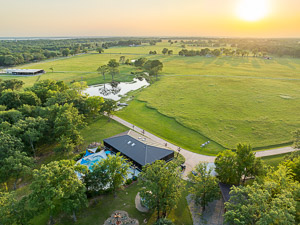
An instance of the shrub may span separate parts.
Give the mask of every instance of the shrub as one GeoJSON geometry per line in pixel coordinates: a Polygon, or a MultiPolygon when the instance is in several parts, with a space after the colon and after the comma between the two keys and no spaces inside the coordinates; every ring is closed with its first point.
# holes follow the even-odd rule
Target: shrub
{"type": "Polygon", "coordinates": [[[76,154],[73,158],[74,161],[77,161],[82,158],[85,154],[85,152],[81,152],[83,153],[76,154]]]}
{"type": "Polygon", "coordinates": [[[127,179],[125,183],[126,185],[130,185],[133,181],[133,180],[129,178],[130,179],[127,179]]]}

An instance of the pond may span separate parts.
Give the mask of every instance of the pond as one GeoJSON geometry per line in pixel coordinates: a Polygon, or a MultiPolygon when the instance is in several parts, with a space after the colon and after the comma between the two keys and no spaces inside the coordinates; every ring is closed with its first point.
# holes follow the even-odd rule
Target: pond
{"type": "Polygon", "coordinates": [[[114,82],[90,86],[83,93],[89,94],[89,96],[100,96],[104,98],[111,99],[117,101],[121,99],[121,97],[131,91],[139,89],[143,87],[146,87],[150,85],[145,79],[139,79],[135,78],[134,80],[133,78],[133,82],[114,82]]]}

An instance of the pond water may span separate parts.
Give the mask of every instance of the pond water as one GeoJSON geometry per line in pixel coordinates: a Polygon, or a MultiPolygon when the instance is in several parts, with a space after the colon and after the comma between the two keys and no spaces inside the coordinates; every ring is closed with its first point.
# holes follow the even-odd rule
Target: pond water
{"type": "Polygon", "coordinates": [[[145,79],[140,80],[140,79],[135,78],[134,80],[133,78],[133,82],[116,82],[103,84],[95,85],[91,86],[84,91],[83,93],[89,94],[89,96],[100,96],[104,98],[111,99],[117,101],[121,99],[121,97],[131,91],[139,89],[150,85],[145,79]]]}

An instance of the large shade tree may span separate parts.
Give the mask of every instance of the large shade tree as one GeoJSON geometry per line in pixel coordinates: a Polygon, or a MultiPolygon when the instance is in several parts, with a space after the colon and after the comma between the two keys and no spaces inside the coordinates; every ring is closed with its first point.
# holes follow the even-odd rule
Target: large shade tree
{"type": "Polygon", "coordinates": [[[157,219],[158,220],[161,218],[165,218],[170,210],[175,209],[181,196],[181,193],[184,188],[183,181],[180,176],[180,173],[176,164],[172,162],[167,163],[161,160],[159,160],[154,163],[150,165],[149,164],[144,167],[142,172],[139,175],[140,179],[139,183],[141,188],[140,189],[140,195],[144,200],[149,208],[156,211],[157,219]]]}
{"type": "Polygon", "coordinates": [[[194,171],[189,174],[189,178],[191,182],[191,186],[190,191],[193,195],[196,204],[201,206],[203,210],[204,211],[205,211],[205,207],[211,202],[219,198],[219,190],[218,181],[215,176],[212,175],[212,170],[213,170],[210,166],[209,168],[207,163],[201,163],[196,166],[196,167],[194,171]]]}
{"type": "Polygon", "coordinates": [[[76,211],[83,207],[87,207],[87,198],[85,192],[85,186],[75,173],[75,171],[81,171],[83,170],[82,166],[75,166],[75,162],[67,160],[62,160],[60,161],[54,161],[46,165],[42,165],[39,170],[34,170],[33,175],[33,181],[30,187],[31,191],[29,198],[30,203],[31,207],[40,212],[45,210],[49,210],[50,214],[50,224],[53,224],[53,217],[55,213],[64,212],[68,213],[73,214],[73,218],[76,223],[76,211]]]}
{"type": "Polygon", "coordinates": [[[255,158],[255,154],[252,150],[251,145],[242,144],[238,144],[236,152],[230,150],[226,150],[218,154],[215,160],[216,169],[215,170],[218,175],[217,176],[221,182],[229,184],[240,184],[241,182],[245,182],[246,178],[262,175],[266,172],[265,171],[262,161],[258,158],[255,158]]]}

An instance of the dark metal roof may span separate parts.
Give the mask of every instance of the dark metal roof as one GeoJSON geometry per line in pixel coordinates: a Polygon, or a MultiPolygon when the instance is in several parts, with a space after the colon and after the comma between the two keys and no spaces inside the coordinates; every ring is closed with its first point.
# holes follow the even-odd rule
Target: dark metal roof
{"type": "Polygon", "coordinates": [[[140,141],[125,133],[121,133],[124,134],[119,136],[119,135],[109,138],[102,140],[120,152],[127,157],[134,161],[143,166],[149,163],[150,164],[167,156],[175,153],[171,150],[157,147],[156,146],[148,145],[140,141]]]}
{"type": "Polygon", "coordinates": [[[230,185],[226,184],[220,182],[219,185],[224,201],[227,202],[230,198],[230,194],[229,194],[230,192],[230,188],[234,185],[230,185]]]}
{"type": "Polygon", "coordinates": [[[34,73],[42,71],[42,69],[7,69],[7,71],[6,69],[7,73],[17,72],[18,73],[24,73],[22,72],[27,73],[34,73]]]}

